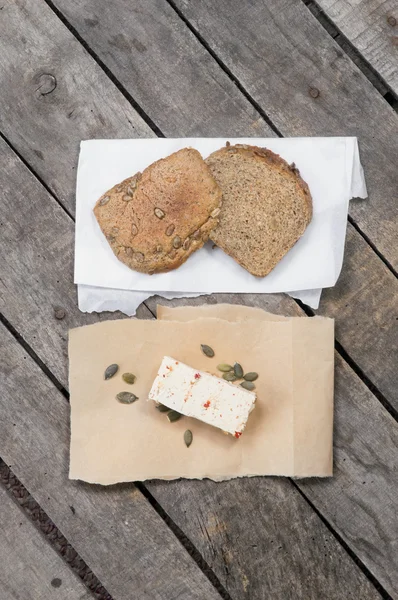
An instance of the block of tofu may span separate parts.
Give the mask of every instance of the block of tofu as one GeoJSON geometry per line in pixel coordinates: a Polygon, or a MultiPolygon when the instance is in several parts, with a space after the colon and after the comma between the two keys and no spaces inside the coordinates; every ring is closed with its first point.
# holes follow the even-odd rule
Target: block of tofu
{"type": "Polygon", "coordinates": [[[162,362],[149,394],[149,399],[166,406],[186,416],[193,417],[214,426],[239,438],[245,428],[250,413],[254,407],[256,399],[256,394],[205,372],[196,370],[185,364],[165,355],[162,362]]]}

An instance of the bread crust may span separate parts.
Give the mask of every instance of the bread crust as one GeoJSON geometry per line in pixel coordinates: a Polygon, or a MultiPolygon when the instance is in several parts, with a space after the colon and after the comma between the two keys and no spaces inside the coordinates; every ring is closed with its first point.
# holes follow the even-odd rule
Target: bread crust
{"type": "Polygon", "coordinates": [[[191,148],[185,148],[153,163],[142,172],[121,182],[102,195],[94,207],[94,213],[100,227],[116,257],[133,270],[150,274],[170,271],[177,268],[186,261],[189,256],[207,241],[211,232],[218,223],[218,216],[221,207],[222,193],[211,172],[198,151],[191,148]]]}

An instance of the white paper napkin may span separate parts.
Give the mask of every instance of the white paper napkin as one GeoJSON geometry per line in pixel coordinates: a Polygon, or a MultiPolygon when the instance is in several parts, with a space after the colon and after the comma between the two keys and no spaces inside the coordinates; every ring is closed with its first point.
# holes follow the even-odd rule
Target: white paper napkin
{"type": "Polygon", "coordinates": [[[351,197],[367,197],[366,187],[356,138],[228,138],[231,143],[247,143],[269,148],[279,154],[290,163],[294,162],[310,188],[313,199],[313,219],[303,236],[270,274],[264,278],[255,278],[219,249],[213,249],[210,243],[190,257],[188,261],[175,271],[151,276],[132,271],[115,257],[99,228],[92,210],[99,196],[118,182],[145,168],[152,162],[184,147],[190,146],[198,149],[204,157],[224,145],[227,139],[201,138],[114,140],[92,140],[82,142],[77,177],[76,233],[75,252],[75,281],[79,289],[79,308],[84,311],[119,310],[133,315],[136,307],[147,297],[156,293],[169,297],[189,296],[219,292],[234,293],[257,293],[286,292],[315,308],[319,303],[321,289],[335,284],[340,273],[343,259],[348,203],[351,197]]]}

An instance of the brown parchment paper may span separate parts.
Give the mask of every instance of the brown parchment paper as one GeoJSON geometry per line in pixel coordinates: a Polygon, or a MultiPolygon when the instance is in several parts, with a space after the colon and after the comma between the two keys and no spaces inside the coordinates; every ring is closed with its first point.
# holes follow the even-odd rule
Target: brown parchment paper
{"type": "Polygon", "coordinates": [[[296,327],[294,319],[270,321],[261,310],[258,318],[235,320],[236,314],[227,310],[222,319],[209,316],[183,322],[176,319],[154,321],[132,320],[110,321],[71,330],[69,338],[71,413],[70,478],[103,484],[158,478],[166,479],[207,477],[217,480],[256,475],[323,476],[332,474],[331,449],[333,370],[333,322],[326,319],[297,319],[304,323],[296,327]],[[245,370],[254,370],[261,374],[256,383],[257,403],[242,437],[238,440],[194,419],[186,418],[172,424],[146,399],[162,358],[166,354],[200,369],[216,373],[217,363],[240,361],[245,370]],[[133,391],[140,399],[132,405],[119,404],[114,396],[122,390],[133,391]],[[119,363],[119,373],[107,382],[103,378],[105,368],[113,362],[119,363]],[[217,354],[213,359],[206,358],[199,349],[202,342],[211,345],[217,354]],[[127,371],[134,372],[138,379],[133,386],[126,386],[120,376],[127,371]],[[188,450],[183,441],[184,431],[189,428],[193,433],[193,442],[188,450]],[[323,332],[309,321],[324,323],[323,332]],[[299,353],[305,357],[299,364],[294,357],[299,353]]]}
{"type": "Polygon", "coordinates": [[[157,319],[164,320],[187,321],[202,317],[220,318],[233,322],[244,322],[250,320],[291,322],[292,328],[293,360],[293,380],[294,394],[292,407],[293,415],[293,437],[294,477],[317,476],[328,476],[333,474],[333,403],[334,381],[334,320],[322,317],[286,317],[270,313],[258,308],[239,305],[219,304],[213,305],[172,307],[157,305],[157,319]]]}

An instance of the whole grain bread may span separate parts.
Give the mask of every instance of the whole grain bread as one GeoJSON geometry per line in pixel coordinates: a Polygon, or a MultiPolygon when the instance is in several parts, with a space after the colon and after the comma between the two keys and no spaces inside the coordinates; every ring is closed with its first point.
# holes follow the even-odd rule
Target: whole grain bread
{"type": "Polygon", "coordinates": [[[169,271],[178,267],[196,250],[200,248],[208,239],[210,233],[218,223],[222,194],[219,187],[199,152],[190,148],[185,148],[153,163],[143,171],[115,186],[99,199],[94,208],[94,212],[101,229],[118,259],[134,270],[150,274],[169,271]]]}
{"type": "Polygon", "coordinates": [[[205,160],[223,193],[222,206],[218,225],[210,234],[211,240],[255,276],[264,277],[272,270],[303,234],[312,217],[312,200],[308,186],[303,180],[294,164],[290,165],[278,155],[269,150],[253,146],[241,145],[232,146],[228,145],[212,154],[205,160]]]}

